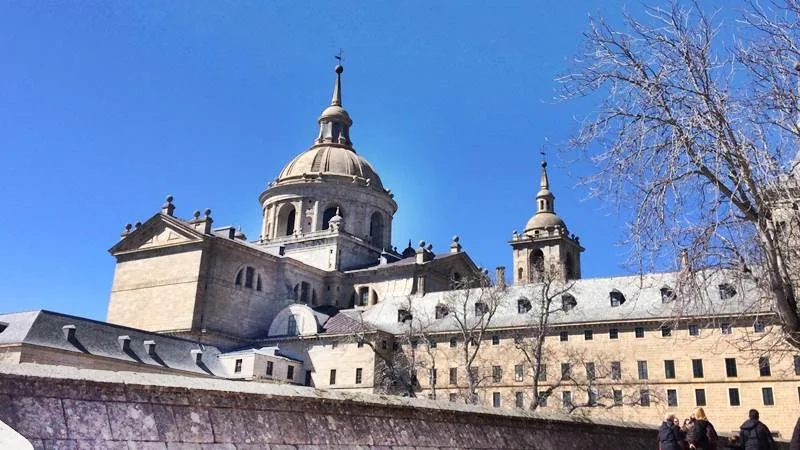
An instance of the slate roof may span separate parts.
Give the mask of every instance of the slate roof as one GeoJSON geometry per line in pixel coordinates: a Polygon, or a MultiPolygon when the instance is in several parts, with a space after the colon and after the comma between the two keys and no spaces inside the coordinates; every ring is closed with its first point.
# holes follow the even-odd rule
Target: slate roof
{"type": "MultiPolygon", "coordinates": [[[[578,303],[568,313],[560,309],[550,314],[550,324],[566,326],[602,322],[648,321],[667,320],[676,316],[736,316],[744,314],[770,314],[769,305],[755,296],[757,291],[753,286],[727,281],[723,273],[708,274],[707,293],[702,300],[689,302],[681,301],[662,302],[661,287],[675,288],[678,273],[658,273],[630,276],[575,280],[568,292],[578,303]],[[717,290],[718,284],[730,282],[738,292],[732,299],[720,300],[717,290]],[[619,306],[612,307],[609,294],[614,288],[624,294],[626,301],[619,306]]],[[[475,320],[473,304],[482,296],[480,289],[428,293],[423,296],[405,296],[385,297],[377,304],[363,312],[363,321],[389,333],[398,334],[407,329],[407,324],[398,323],[398,308],[408,309],[410,305],[414,320],[420,320],[430,332],[445,332],[459,330],[452,315],[435,320],[436,305],[451,305],[469,295],[468,319],[475,320]]],[[[491,328],[509,328],[529,326],[540,303],[537,299],[541,296],[541,284],[511,285],[501,294],[497,311],[491,321],[491,328]],[[533,309],[527,313],[518,313],[517,301],[522,298],[528,299],[533,309]]],[[[559,295],[554,301],[555,308],[560,308],[561,300],[559,295]]]]}
{"type": "Polygon", "coordinates": [[[289,361],[302,363],[303,361],[299,359],[291,357],[281,353],[279,346],[266,346],[268,347],[254,348],[245,348],[238,350],[223,353],[222,356],[231,356],[249,354],[251,353],[256,354],[273,357],[279,359],[289,361]]]}
{"type": "Polygon", "coordinates": [[[16,313],[0,314],[0,322],[8,324],[0,334],[0,345],[9,344],[27,344],[45,347],[64,352],[80,353],[150,366],[205,375],[226,376],[226,371],[218,360],[219,350],[215,347],[180,338],[44,310],[16,313]],[[66,325],[75,325],[75,341],[67,341],[62,327],[66,325]],[[130,336],[130,347],[127,352],[122,350],[118,340],[118,336],[130,336]],[[145,340],[151,340],[156,343],[154,355],[148,355],[144,346],[145,340]],[[201,364],[196,363],[192,350],[199,350],[203,351],[201,364]]]}

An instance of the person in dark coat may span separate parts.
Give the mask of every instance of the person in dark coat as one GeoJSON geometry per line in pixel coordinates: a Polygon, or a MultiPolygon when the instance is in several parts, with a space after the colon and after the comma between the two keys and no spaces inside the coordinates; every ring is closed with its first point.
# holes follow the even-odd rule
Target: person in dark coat
{"type": "Polygon", "coordinates": [[[775,443],[767,426],[759,421],[759,414],[757,410],[751,409],[748,414],[749,419],[740,426],[740,438],[744,450],[770,450],[775,448],[775,443]]]}
{"type": "Polygon", "coordinates": [[[800,419],[799,417],[797,422],[796,422],[790,443],[789,450],[800,450],[800,419]]]}
{"type": "Polygon", "coordinates": [[[674,414],[668,413],[665,417],[659,429],[658,437],[659,441],[660,450],[681,450],[680,442],[683,440],[683,431],[675,424],[676,418],[674,414]]]}
{"type": "Polygon", "coordinates": [[[708,420],[703,408],[699,407],[694,410],[691,417],[692,421],[687,433],[687,439],[690,447],[699,450],[712,450],[716,449],[717,434],[713,425],[708,420]]]}

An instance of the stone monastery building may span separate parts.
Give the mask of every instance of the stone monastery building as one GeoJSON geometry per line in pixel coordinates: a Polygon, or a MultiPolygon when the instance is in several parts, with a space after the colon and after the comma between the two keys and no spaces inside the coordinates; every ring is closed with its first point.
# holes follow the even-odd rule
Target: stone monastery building
{"type": "Polygon", "coordinates": [[[511,236],[513,267],[507,282],[504,268],[498,268],[495,286],[463,249],[456,236],[447,252],[437,254],[424,242],[400,250],[393,246],[392,221],[398,206],[375,169],[353,146],[350,131],[353,121],[342,103],[342,66],[337,66],[332,101],[318,118],[319,132],[310,147],[292,159],[260,195],[262,222],[260,237],[251,241],[233,227],[214,227],[210,209],[187,218],[176,217],[172,196],[147,222],[126,226],[119,242],[109,250],[117,260],[106,323],[43,311],[0,315],[0,362],[33,362],[119,370],[165,372],[311,385],[320,388],[426,396],[444,401],[464,401],[474,381],[480,403],[497,407],[528,408],[535,401],[533,378],[537,378],[538,408],[656,424],[667,410],[685,418],[696,406],[704,406],[719,432],[734,431],[746,417],[748,408],[759,408],[763,422],[787,438],[800,411],[800,355],[778,345],[774,353],[756,355],[742,350],[741,343],[767,337],[775,319],[748,284],[722,271],[696,273],[705,278],[706,307],[680,310],[681,320],[675,320],[680,281],[690,267],[677,272],[593,279],[581,279],[582,244],[556,212],[546,166],[543,162],[535,212],[522,231],[511,236]],[[539,335],[543,343],[538,372],[528,350],[539,335]]]}

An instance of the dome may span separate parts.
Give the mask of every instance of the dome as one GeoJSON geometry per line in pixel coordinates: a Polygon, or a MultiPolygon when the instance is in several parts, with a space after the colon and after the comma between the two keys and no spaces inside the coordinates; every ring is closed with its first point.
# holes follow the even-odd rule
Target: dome
{"type": "Polygon", "coordinates": [[[317,145],[300,154],[287,164],[280,173],[276,181],[279,185],[282,182],[303,177],[303,175],[309,176],[314,174],[335,175],[351,178],[355,176],[364,179],[370,179],[370,185],[383,191],[383,186],[379,176],[368,161],[353,151],[343,146],[329,145],[317,145]]]}
{"type": "Polygon", "coordinates": [[[543,229],[559,227],[560,226],[566,228],[564,221],[557,215],[550,212],[538,212],[527,223],[524,231],[527,232],[537,229],[543,229]]]}

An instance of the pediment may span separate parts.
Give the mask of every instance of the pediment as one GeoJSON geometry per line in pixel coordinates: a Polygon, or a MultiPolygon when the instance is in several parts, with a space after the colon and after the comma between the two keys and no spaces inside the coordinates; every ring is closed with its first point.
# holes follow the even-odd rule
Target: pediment
{"type": "Polygon", "coordinates": [[[110,250],[112,254],[165,247],[168,247],[202,241],[202,235],[190,228],[177,223],[175,224],[169,223],[161,217],[156,216],[141,227],[124,238],[110,250]]]}

